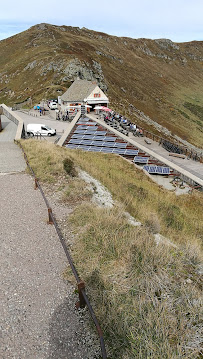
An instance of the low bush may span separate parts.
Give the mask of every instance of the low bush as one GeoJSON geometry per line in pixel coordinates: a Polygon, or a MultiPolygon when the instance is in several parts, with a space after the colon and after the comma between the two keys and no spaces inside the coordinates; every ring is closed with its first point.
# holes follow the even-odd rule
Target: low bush
{"type": "Polygon", "coordinates": [[[77,176],[77,172],[75,168],[74,162],[69,158],[65,158],[63,161],[63,164],[65,172],[69,175],[73,177],[76,177],[77,176]]]}

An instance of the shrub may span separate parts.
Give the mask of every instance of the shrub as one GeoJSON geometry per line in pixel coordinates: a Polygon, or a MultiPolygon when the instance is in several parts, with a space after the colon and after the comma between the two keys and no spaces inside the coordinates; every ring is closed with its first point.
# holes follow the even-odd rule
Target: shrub
{"type": "Polygon", "coordinates": [[[77,172],[75,168],[74,163],[71,159],[67,158],[63,160],[63,164],[65,172],[69,175],[73,177],[76,177],[77,176],[77,172]]]}

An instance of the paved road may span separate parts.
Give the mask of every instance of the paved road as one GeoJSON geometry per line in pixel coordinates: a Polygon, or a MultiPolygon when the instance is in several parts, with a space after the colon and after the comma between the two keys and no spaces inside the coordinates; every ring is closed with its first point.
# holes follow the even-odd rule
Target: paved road
{"type": "MultiPolygon", "coordinates": [[[[26,166],[20,148],[12,142],[18,127],[2,116],[3,130],[0,134],[0,187],[1,191],[0,220],[0,260],[1,272],[0,295],[0,359],[7,359],[94,359],[99,357],[100,350],[98,345],[99,341],[89,331],[83,317],[76,311],[75,306],[76,297],[73,293],[75,288],[64,280],[63,272],[67,267],[67,261],[63,250],[53,226],[47,224],[47,210],[39,190],[34,190],[32,178],[24,172],[26,166]]],[[[60,214],[60,219],[65,220],[67,213],[62,209],[55,206],[53,210],[60,214]]]]}
{"type": "Polygon", "coordinates": [[[4,116],[2,116],[2,126],[3,130],[0,134],[0,173],[20,172],[25,170],[26,166],[25,162],[23,158],[21,149],[13,142],[16,134],[17,129],[17,125],[15,124],[4,116]]]}

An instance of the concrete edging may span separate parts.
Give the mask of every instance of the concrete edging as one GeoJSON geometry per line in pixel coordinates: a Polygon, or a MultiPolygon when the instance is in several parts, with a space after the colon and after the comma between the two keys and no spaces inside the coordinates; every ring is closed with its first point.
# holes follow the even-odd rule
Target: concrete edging
{"type": "Polygon", "coordinates": [[[0,106],[0,110],[1,114],[5,115],[8,119],[14,122],[17,126],[17,128],[16,135],[14,140],[17,141],[24,137],[25,137],[25,129],[23,120],[16,114],[12,114],[14,113],[4,104],[1,104],[0,106]]]}
{"type": "Polygon", "coordinates": [[[65,141],[72,129],[75,125],[78,120],[81,116],[81,111],[79,111],[74,118],[68,125],[64,133],[61,137],[57,144],[57,145],[62,146],[63,146],[65,141]]]}

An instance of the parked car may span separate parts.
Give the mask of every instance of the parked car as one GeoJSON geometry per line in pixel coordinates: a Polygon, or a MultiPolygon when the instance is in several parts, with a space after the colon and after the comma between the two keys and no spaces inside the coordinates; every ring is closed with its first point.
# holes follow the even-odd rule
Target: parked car
{"type": "Polygon", "coordinates": [[[58,107],[57,103],[55,102],[50,102],[49,107],[52,111],[52,109],[57,109],[58,107]]]}
{"type": "Polygon", "coordinates": [[[56,135],[56,130],[49,127],[43,124],[28,124],[27,127],[27,132],[28,136],[33,136],[37,135],[48,136],[56,135]]]}

